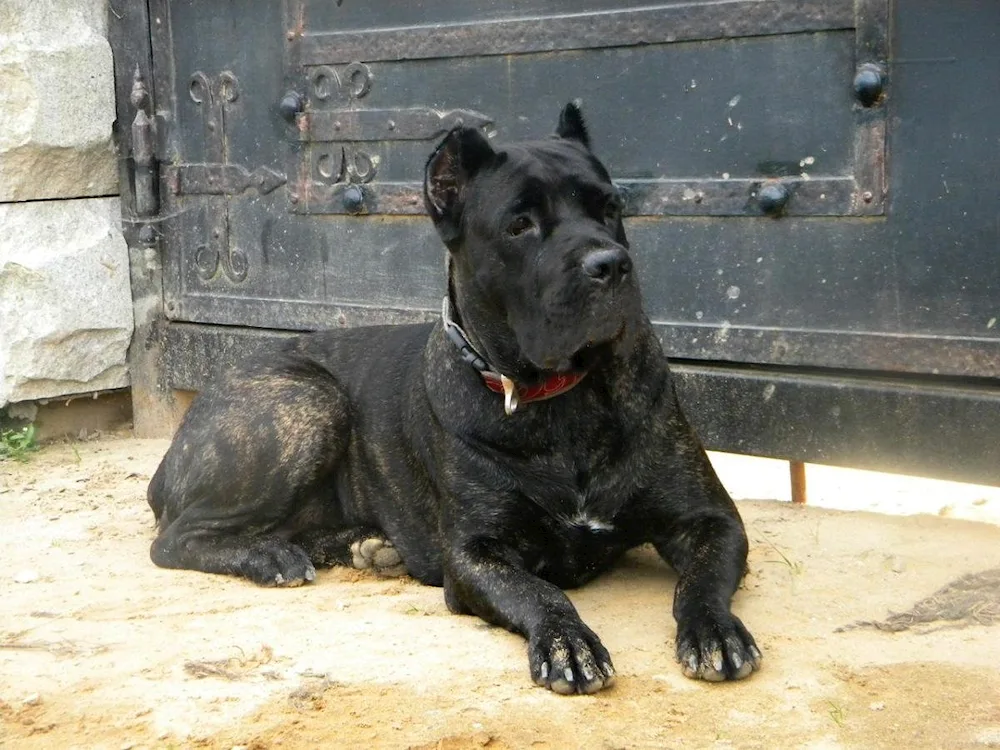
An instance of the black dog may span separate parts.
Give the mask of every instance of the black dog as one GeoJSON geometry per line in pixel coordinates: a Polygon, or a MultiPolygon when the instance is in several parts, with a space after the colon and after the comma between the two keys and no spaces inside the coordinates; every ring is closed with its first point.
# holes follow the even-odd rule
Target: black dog
{"type": "Polygon", "coordinates": [[[443,586],[447,607],[517,631],[527,637],[531,677],[558,693],[590,693],[613,684],[614,673],[609,654],[560,589],[580,585],[606,570],[628,549],[649,542],[680,573],[672,610],[677,622],[677,654],[686,675],[710,680],[741,679],[760,666],[760,650],[729,604],[746,564],[747,540],[739,515],[678,407],[666,360],[642,307],[621,218],[621,202],[604,168],[592,153],[579,108],[565,107],[554,138],[494,148],[477,129],[455,128],[428,159],[424,187],[426,207],[449,253],[448,290],[442,323],[322,332],[297,339],[278,353],[227,376],[195,400],[151,483],[148,496],[161,530],[150,551],[156,565],[243,576],[263,585],[298,585],[315,577],[314,564],[404,569],[425,584],[443,586]]]}

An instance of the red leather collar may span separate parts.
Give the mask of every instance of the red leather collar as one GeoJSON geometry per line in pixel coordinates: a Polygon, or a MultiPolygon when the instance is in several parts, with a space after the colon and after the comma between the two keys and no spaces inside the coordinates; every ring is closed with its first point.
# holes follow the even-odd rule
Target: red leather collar
{"type": "Polygon", "coordinates": [[[495,370],[489,362],[473,347],[464,331],[452,318],[451,313],[450,295],[445,295],[442,307],[442,322],[445,335],[458,349],[463,359],[479,372],[486,386],[492,391],[504,395],[505,399],[504,408],[507,415],[513,414],[520,405],[552,398],[570,390],[584,378],[587,373],[556,374],[550,377],[540,384],[528,386],[518,385],[511,379],[495,370]]]}
{"type": "Polygon", "coordinates": [[[505,395],[505,399],[513,406],[507,413],[511,413],[520,405],[548,399],[562,394],[570,390],[585,377],[585,373],[578,373],[552,376],[540,384],[529,386],[518,385],[509,379],[490,371],[481,371],[486,387],[492,391],[505,395]],[[514,394],[508,395],[509,389],[514,389],[514,394]],[[511,385],[506,385],[505,380],[511,385]]]}

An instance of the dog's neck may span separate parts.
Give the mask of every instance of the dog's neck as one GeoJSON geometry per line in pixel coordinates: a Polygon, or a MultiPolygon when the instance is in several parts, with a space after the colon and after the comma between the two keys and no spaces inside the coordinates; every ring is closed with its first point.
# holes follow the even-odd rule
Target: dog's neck
{"type": "Polygon", "coordinates": [[[497,364],[490,357],[490,350],[476,334],[475,329],[469,330],[463,327],[464,320],[456,303],[455,284],[449,267],[448,282],[448,291],[443,300],[442,309],[442,322],[445,335],[457,348],[463,360],[480,373],[486,387],[493,391],[504,395],[504,408],[507,415],[513,414],[521,405],[558,396],[570,390],[584,378],[586,373],[545,374],[535,370],[536,376],[527,381],[515,380],[515,373],[524,372],[524,368],[516,369],[511,364],[506,368],[501,359],[497,364]]]}

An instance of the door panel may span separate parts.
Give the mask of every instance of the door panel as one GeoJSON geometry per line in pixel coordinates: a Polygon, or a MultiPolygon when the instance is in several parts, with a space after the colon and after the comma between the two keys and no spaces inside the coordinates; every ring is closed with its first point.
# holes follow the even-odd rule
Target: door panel
{"type": "MultiPolygon", "coordinates": [[[[626,201],[626,225],[640,273],[646,307],[671,357],[683,362],[682,397],[713,404],[699,410],[703,435],[717,447],[843,462],[857,444],[856,461],[876,454],[881,465],[906,447],[887,444],[889,431],[865,431],[862,416],[869,407],[890,425],[901,414],[921,431],[907,465],[951,465],[964,450],[979,479],[994,453],[962,440],[963,426],[983,403],[985,424],[993,424],[1000,359],[1000,230],[996,207],[1000,170],[996,138],[1000,103],[1000,4],[874,0],[716,0],[650,3],[637,0],[429,0],[332,4],[323,0],[252,0],[224,4],[185,0],[148,0],[152,65],[141,55],[127,58],[150,72],[159,177],[157,214],[134,220],[133,243],[162,278],[165,386],[198,388],[210,368],[194,365],[229,330],[254,328],[253,342],[277,332],[435,318],[442,296],[444,251],[423,212],[420,183],[424,161],[436,141],[461,119],[502,141],[551,133],[560,106],[580,97],[598,155],[606,162],[626,201]],[[945,461],[929,462],[936,436],[924,434],[936,420],[957,450],[945,461]],[[802,454],[791,450],[811,393],[820,394],[802,454]]],[[[125,192],[134,190],[149,159],[135,157],[126,171],[125,192]]],[[[119,84],[120,121],[132,122],[134,103],[119,84]]],[[[125,130],[122,143],[140,143],[125,130]]]]}

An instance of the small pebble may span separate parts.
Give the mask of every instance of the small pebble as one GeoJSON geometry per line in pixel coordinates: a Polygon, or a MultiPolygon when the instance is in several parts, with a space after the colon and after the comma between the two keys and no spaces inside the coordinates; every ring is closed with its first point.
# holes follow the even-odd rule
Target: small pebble
{"type": "Polygon", "coordinates": [[[904,573],[907,567],[906,562],[904,559],[897,555],[890,555],[886,561],[891,571],[895,573],[904,573]]]}
{"type": "Polygon", "coordinates": [[[869,705],[870,710],[875,711],[880,711],[884,710],[885,706],[885,702],[874,702],[869,705]]]}
{"type": "Polygon", "coordinates": [[[23,570],[14,575],[13,580],[17,583],[25,584],[37,581],[39,577],[38,572],[28,569],[30,570],[23,570]]]}
{"type": "Polygon", "coordinates": [[[33,706],[38,705],[41,701],[39,693],[32,693],[23,699],[23,704],[29,706],[33,706]]]}

